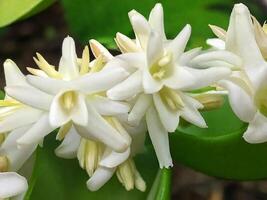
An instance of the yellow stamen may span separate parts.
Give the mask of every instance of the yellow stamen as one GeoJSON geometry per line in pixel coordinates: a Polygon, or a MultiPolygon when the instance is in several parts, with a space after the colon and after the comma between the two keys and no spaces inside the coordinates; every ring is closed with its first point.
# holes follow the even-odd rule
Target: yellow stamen
{"type": "Polygon", "coordinates": [[[72,126],[72,122],[71,121],[65,124],[66,125],[61,126],[58,132],[57,137],[57,138],[55,139],[60,140],[64,139],[66,135],[67,135],[70,130],[72,126]]]}
{"type": "Polygon", "coordinates": [[[18,106],[22,104],[21,103],[15,100],[11,99],[6,99],[4,100],[0,100],[0,107],[14,106],[18,106]]]}
{"type": "Polygon", "coordinates": [[[162,100],[170,109],[176,111],[182,109],[184,106],[183,100],[181,98],[178,92],[176,92],[176,91],[166,87],[165,87],[161,89],[159,93],[162,100]]]}
{"type": "Polygon", "coordinates": [[[85,46],[84,50],[83,50],[81,63],[80,72],[81,75],[88,73],[89,69],[89,65],[90,59],[89,49],[88,46],[85,46]]]}
{"type": "Polygon", "coordinates": [[[9,167],[9,162],[7,156],[0,156],[0,172],[7,172],[9,167]]]}
{"type": "Polygon", "coordinates": [[[194,97],[197,100],[204,106],[202,109],[202,110],[207,111],[219,108],[223,105],[224,100],[222,96],[223,95],[213,94],[200,94],[202,95],[198,95],[194,97]]]}
{"type": "Polygon", "coordinates": [[[170,65],[172,61],[172,54],[168,53],[167,54],[157,61],[154,65],[150,67],[150,70],[149,70],[153,78],[160,80],[161,79],[165,77],[163,76],[166,76],[168,65],[170,65]]]}
{"type": "Polygon", "coordinates": [[[59,72],[55,70],[55,67],[51,65],[38,53],[36,53],[37,57],[38,58],[33,57],[33,58],[35,62],[41,70],[42,70],[49,76],[54,78],[61,79],[62,77],[62,76],[59,72]]]}

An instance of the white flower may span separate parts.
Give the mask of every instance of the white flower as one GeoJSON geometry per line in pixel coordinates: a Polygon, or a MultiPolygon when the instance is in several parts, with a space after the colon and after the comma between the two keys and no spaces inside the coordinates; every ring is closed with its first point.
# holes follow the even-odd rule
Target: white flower
{"type": "Polygon", "coordinates": [[[229,91],[229,100],[233,110],[235,113],[241,120],[249,123],[248,129],[246,131],[243,136],[246,141],[252,143],[259,143],[267,141],[267,117],[266,107],[267,95],[266,79],[267,77],[267,64],[264,58],[266,57],[266,44],[267,35],[264,30],[264,27],[261,27],[255,18],[251,19],[251,15],[247,7],[242,4],[236,4],[233,9],[230,20],[229,26],[227,32],[220,28],[215,26],[212,27],[213,31],[220,39],[220,41],[225,43],[225,50],[208,52],[195,58],[193,62],[198,63],[202,66],[211,66],[216,64],[227,65],[234,70],[231,76],[227,79],[221,81],[218,83],[229,91]],[[213,59],[213,63],[209,61],[213,59]]]}
{"type": "Polygon", "coordinates": [[[83,52],[82,60],[77,58],[74,42],[72,38],[68,37],[63,41],[62,52],[62,56],[60,60],[58,71],[52,66],[38,53],[35,61],[41,70],[29,69],[37,76],[27,75],[27,81],[35,87],[28,88],[28,87],[14,85],[6,88],[7,93],[18,101],[35,108],[43,110],[45,114],[40,118],[38,126],[38,135],[34,132],[26,133],[23,137],[19,139],[18,143],[27,143],[36,142],[37,138],[40,139],[47,134],[58,127],[62,127],[63,137],[67,134],[73,124],[78,131],[83,137],[100,141],[117,151],[124,151],[129,145],[132,139],[128,136],[123,137],[118,134],[116,130],[105,121],[101,115],[114,115],[120,113],[124,113],[128,112],[129,108],[127,104],[110,100],[105,97],[104,92],[119,82],[126,77],[128,73],[124,69],[110,66],[104,67],[104,64],[111,56],[100,44],[93,40],[91,44],[94,54],[99,56],[89,64],[89,50],[87,46],[83,52]]]}
{"type": "Polygon", "coordinates": [[[122,100],[129,99],[136,97],[136,102],[129,115],[129,122],[137,125],[145,115],[150,137],[154,146],[159,162],[161,168],[172,166],[172,161],[169,148],[168,132],[174,132],[178,125],[180,117],[200,127],[206,127],[206,123],[197,109],[203,108],[201,103],[191,97],[190,92],[192,90],[208,86],[213,83],[229,75],[232,71],[225,67],[219,67],[199,70],[192,68],[187,65],[191,59],[200,53],[200,49],[198,48],[184,53],[185,48],[190,36],[191,30],[190,25],[186,25],[180,33],[172,40],[167,40],[165,36],[163,24],[163,13],[161,5],[157,4],[150,14],[149,22],[140,14],[135,11],[130,12],[130,17],[136,37],[136,46],[138,50],[134,50],[132,40],[121,40],[117,38],[117,42],[122,50],[130,53],[123,53],[115,58],[121,60],[130,67],[134,68],[130,76],[107,92],[108,97],[115,100],[122,100]]]}

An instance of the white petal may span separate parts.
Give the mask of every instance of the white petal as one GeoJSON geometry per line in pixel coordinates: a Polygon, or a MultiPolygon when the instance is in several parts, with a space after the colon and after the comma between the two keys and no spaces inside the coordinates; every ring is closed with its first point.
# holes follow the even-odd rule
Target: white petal
{"type": "Polygon", "coordinates": [[[9,96],[25,104],[38,109],[49,110],[50,105],[52,101],[52,96],[37,89],[32,87],[24,86],[8,86],[10,87],[6,87],[5,90],[9,96]]]}
{"type": "Polygon", "coordinates": [[[229,101],[233,111],[241,120],[247,122],[251,121],[254,117],[256,112],[256,109],[254,105],[253,99],[250,95],[250,94],[245,91],[247,90],[243,88],[247,86],[243,86],[242,82],[240,82],[240,85],[237,85],[238,82],[233,83],[233,82],[226,80],[225,80],[218,82],[220,86],[221,86],[227,89],[229,93],[228,98],[229,96],[229,101]]]}
{"type": "Polygon", "coordinates": [[[104,57],[104,59],[106,62],[112,59],[113,57],[111,53],[110,55],[110,52],[101,44],[97,41],[93,39],[92,38],[89,42],[93,55],[94,53],[95,58],[100,57],[98,56],[103,55],[104,57]]]}
{"type": "Polygon", "coordinates": [[[87,186],[90,191],[96,191],[102,187],[113,175],[115,171],[116,168],[110,168],[102,167],[98,167],[96,171],[95,171],[93,175],[87,182],[87,186]]]}
{"type": "Polygon", "coordinates": [[[106,149],[102,158],[99,164],[100,166],[109,168],[113,168],[118,166],[128,159],[130,155],[130,148],[127,149],[127,150],[121,153],[116,152],[109,149],[106,149]]]}
{"type": "Polygon", "coordinates": [[[188,23],[179,34],[168,44],[167,49],[168,51],[172,53],[174,61],[175,60],[184,52],[187,43],[190,37],[191,33],[191,27],[188,23]]]}
{"type": "Polygon", "coordinates": [[[147,65],[149,69],[155,62],[156,62],[164,55],[163,42],[162,38],[160,36],[157,32],[151,31],[148,43],[147,50],[147,65]]]}
{"type": "Polygon", "coordinates": [[[197,89],[208,86],[217,82],[218,81],[223,79],[229,77],[232,71],[228,68],[224,67],[211,67],[213,68],[201,69],[186,68],[194,77],[195,81],[193,82],[196,83],[184,89],[189,89],[194,90],[192,89],[197,89]]]}
{"type": "Polygon", "coordinates": [[[6,83],[7,86],[16,85],[28,85],[25,79],[25,77],[22,73],[18,67],[12,60],[8,59],[4,62],[4,71],[6,83]]]}
{"type": "Polygon", "coordinates": [[[117,100],[125,100],[133,97],[138,94],[142,91],[142,77],[141,70],[137,70],[136,72],[131,75],[126,79],[109,90],[107,91],[107,95],[110,99],[117,100]]]}
{"type": "Polygon", "coordinates": [[[195,104],[191,102],[193,101],[188,100],[188,98],[183,98],[185,97],[181,96],[185,105],[181,111],[180,110],[181,116],[181,117],[185,119],[187,121],[199,127],[203,128],[207,128],[207,127],[206,123],[204,119],[201,115],[200,113],[195,106],[195,104]]]}
{"type": "Polygon", "coordinates": [[[69,36],[65,38],[62,45],[62,55],[59,66],[59,73],[62,74],[63,74],[65,80],[70,80],[78,76],[79,76],[79,72],[77,60],[77,56],[75,47],[75,43],[73,39],[69,36]]]}
{"type": "Polygon", "coordinates": [[[135,34],[141,47],[144,49],[146,49],[147,44],[149,35],[150,33],[150,26],[148,22],[145,18],[145,17],[141,15],[141,14],[134,10],[133,10],[129,12],[129,18],[133,28],[135,34]]]}
{"type": "Polygon", "coordinates": [[[140,69],[144,68],[144,67],[146,63],[146,58],[144,53],[136,52],[132,53],[125,53],[117,56],[115,57],[124,61],[130,65],[130,66],[140,69]]]}
{"type": "Polygon", "coordinates": [[[12,114],[6,117],[5,117],[3,121],[0,121],[0,132],[7,132],[14,129],[30,124],[36,122],[42,114],[42,111],[36,109],[25,107],[27,108],[22,108],[18,110],[12,114]]]}
{"type": "Polygon", "coordinates": [[[114,101],[109,99],[105,97],[100,96],[96,96],[89,99],[90,103],[97,111],[100,115],[112,115],[110,116],[126,113],[130,110],[130,108],[128,104],[124,102],[114,101]]]}
{"type": "Polygon", "coordinates": [[[175,66],[173,71],[172,75],[164,80],[164,85],[172,89],[181,89],[191,87],[199,83],[196,83],[195,78],[190,72],[190,71],[183,67],[177,66],[175,66]]]}
{"type": "Polygon", "coordinates": [[[126,138],[121,135],[97,113],[95,109],[89,104],[87,104],[88,114],[89,112],[88,124],[86,127],[76,126],[75,127],[78,132],[81,136],[86,138],[91,139],[92,137],[105,144],[111,148],[118,152],[122,152],[126,150],[130,144],[131,143],[131,139],[130,138],[126,138]]]}
{"type": "Polygon", "coordinates": [[[28,186],[26,178],[25,178],[14,172],[3,172],[5,173],[0,173],[0,198],[3,199],[13,197],[18,195],[26,191],[28,187],[28,186]]]}
{"type": "Polygon", "coordinates": [[[256,42],[255,36],[252,23],[251,15],[247,7],[243,4],[235,4],[233,11],[232,11],[226,39],[226,49],[231,51],[235,53],[241,57],[244,63],[247,72],[252,78],[254,75],[254,71],[259,69],[256,68],[260,63],[264,62],[264,58],[263,58],[256,42]]]}
{"type": "Polygon", "coordinates": [[[77,150],[80,144],[80,140],[81,138],[79,134],[76,131],[74,127],[72,127],[65,137],[63,141],[55,150],[55,154],[59,157],[67,159],[71,159],[76,157],[77,155],[77,150]]]}
{"type": "Polygon", "coordinates": [[[163,40],[167,40],[166,37],[164,29],[164,20],[162,4],[158,3],[157,3],[151,11],[149,17],[149,23],[153,29],[154,30],[158,33],[163,40]]]}
{"type": "Polygon", "coordinates": [[[202,49],[200,46],[199,48],[195,48],[190,50],[186,52],[181,55],[178,62],[180,66],[187,66],[190,61],[195,57],[201,53],[201,49],[202,49]]]}
{"type": "Polygon", "coordinates": [[[192,65],[196,65],[200,63],[203,63],[216,60],[217,61],[222,61],[232,65],[235,67],[241,67],[242,65],[242,61],[240,57],[228,51],[220,50],[216,50],[218,51],[212,51],[205,53],[202,54],[194,58],[191,62],[192,65]]]}
{"type": "Polygon", "coordinates": [[[141,94],[138,98],[130,113],[128,119],[129,123],[135,126],[139,124],[143,117],[144,117],[147,110],[152,103],[152,97],[151,95],[141,94]]]}
{"type": "Polygon", "coordinates": [[[248,128],[245,132],[243,136],[243,137],[247,142],[252,143],[263,143],[267,141],[267,118],[258,112],[257,112],[254,118],[249,124],[248,128]]]}
{"type": "Polygon", "coordinates": [[[27,75],[27,80],[30,84],[39,89],[50,94],[56,95],[54,94],[56,94],[60,91],[66,88],[69,88],[70,86],[69,82],[63,81],[64,80],[55,79],[48,77],[38,77],[40,76],[27,75]]]}
{"type": "Polygon", "coordinates": [[[21,146],[32,144],[36,144],[43,140],[46,135],[47,135],[55,129],[55,128],[50,126],[49,120],[48,113],[46,113],[34,124],[33,124],[31,128],[25,132],[25,134],[17,140],[18,145],[21,146]]]}
{"type": "Polygon", "coordinates": [[[163,127],[159,118],[157,112],[153,106],[151,106],[148,110],[146,117],[147,125],[149,134],[153,145],[159,162],[160,168],[166,167],[167,168],[173,166],[172,161],[172,159],[170,153],[169,143],[168,134],[167,130],[163,127]]]}
{"type": "Polygon", "coordinates": [[[27,160],[28,160],[35,150],[37,146],[37,144],[34,144],[30,145],[20,148],[18,148],[16,140],[21,137],[30,127],[31,126],[25,126],[17,129],[16,129],[8,134],[8,135],[1,147],[0,150],[1,155],[4,155],[8,157],[9,163],[9,170],[12,171],[16,171],[20,169],[27,160]]]}
{"type": "Polygon", "coordinates": [[[167,108],[165,104],[163,103],[159,94],[154,94],[153,97],[154,102],[155,106],[156,109],[161,122],[165,129],[169,132],[174,132],[178,126],[179,122],[179,117],[180,117],[178,113],[176,112],[174,112],[167,108]]]}
{"type": "Polygon", "coordinates": [[[209,38],[211,39],[207,39],[206,42],[206,43],[212,47],[214,47],[216,49],[221,50],[225,50],[225,41],[222,40],[217,38],[209,38]]]}
{"type": "Polygon", "coordinates": [[[111,88],[123,80],[128,76],[128,72],[121,68],[118,68],[114,69],[109,69],[98,72],[91,74],[87,74],[73,82],[73,86],[74,85],[86,94],[99,92],[107,90],[111,88]]]}

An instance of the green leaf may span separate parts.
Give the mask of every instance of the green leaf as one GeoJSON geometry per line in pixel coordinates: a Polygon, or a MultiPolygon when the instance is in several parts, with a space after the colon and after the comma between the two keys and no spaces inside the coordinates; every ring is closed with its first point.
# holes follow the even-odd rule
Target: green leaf
{"type": "Polygon", "coordinates": [[[3,27],[8,25],[22,18],[25,18],[37,13],[43,10],[52,4],[56,0],[1,0],[0,3],[0,27],[3,27]]]}
{"type": "MultiPolygon", "coordinates": [[[[143,193],[135,189],[133,191],[127,192],[119,182],[115,176],[97,192],[90,192],[86,186],[86,181],[88,180],[88,176],[85,171],[80,168],[77,160],[67,160],[56,157],[54,153],[54,149],[58,145],[55,141],[54,134],[45,140],[44,147],[38,149],[35,167],[30,183],[30,188],[24,200],[36,200],[34,199],[43,200],[51,199],[64,200],[74,200],[72,199],[86,200],[90,199],[99,200],[105,199],[110,200],[141,200],[146,198],[156,176],[158,165],[156,158],[151,147],[147,147],[145,153],[137,156],[135,160],[136,161],[136,165],[140,173],[143,177],[147,184],[147,189],[145,193],[143,193]]],[[[169,194],[170,182],[170,173],[163,169],[162,181],[161,179],[159,194],[161,190],[162,192],[161,196],[166,197],[165,200],[169,194]]]]}
{"type": "Polygon", "coordinates": [[[95,38],[111,47],[115,47],[113,40],[116,32],[121,32],[129,36],[133,36],[132,30],[127,14],[130,10],[135,9],[146,17],[157,2],[162,2],[164,10],[165,18],[166,32],[168,37],[171,38],[175,37],[184,25],[188,23],[192,25],[193,29],[192,37],[191,41],[194,47],[205,44],[205,38],[212,36],[212,34],[207,24],[217,24],[221,26],[226,27],[231,9],[232,5],[232,0],[227,0],[223,1],[219,0],[187,0],[171,1],[141,0],[137,1],[129,0],[124,0],[122,4],[120,0],[111,0],[113,1],[100,0],[96,1],[92,0],[62,0],[63,6],[65,10],[66,18],[73,34],[84,42],[86,42],[91,38],[95,38]]]}
{"type": "Polygon", "coordinates": [[[216,111],[204,112],[203,115],[209,127],[206,129],[202,129],[195,126],[188,126],[183,128],[179,128],[175,133],[171,134],[171,147],[173,159],[178,162],[182,163],[192,168],[205,173],[209,175],[228,179],[243,180],[253,180],[267,178],[267,161],[266,157],[267,149],[267,143],[257,144],[252,144],[246,143],[242,137],[243,133],[246,129],[247,125],[239,120],[233,113],[227,101],[222,108],[216,111]]]}

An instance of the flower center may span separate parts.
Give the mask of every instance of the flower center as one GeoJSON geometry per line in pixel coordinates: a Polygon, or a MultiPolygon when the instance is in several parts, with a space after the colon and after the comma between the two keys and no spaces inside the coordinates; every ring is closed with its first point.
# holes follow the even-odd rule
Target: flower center
{"type": "Polygon", "coordinates": [[[170,109],[174,111],[176,111],[182,109],[184,105],[183,101],[180,96],[179,93],[174,90],[171,89],[166,87],[163,87],[159,92],[159,94],[164,104],[170,109]]]}
{"type": "Polygon", "coordinates": [[[64,110],[68,113],[72,111],[72,110],[75,106],[77,104],[78,98],[78,93],[75,91],[68,91],[64,93],[63,93],[60,98],[60,102],[63,109],[64,110]]]}
{"type": "Polygon", "coordinates": [[[157,79],[158,80],[162,79],[168,75],[169,67],[172,62],[172,54],[168,53],[161,58],[149,68],[151,69],[149,70],[153,78],[157,79]]]}

